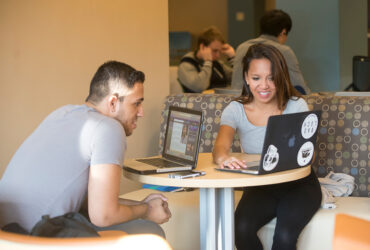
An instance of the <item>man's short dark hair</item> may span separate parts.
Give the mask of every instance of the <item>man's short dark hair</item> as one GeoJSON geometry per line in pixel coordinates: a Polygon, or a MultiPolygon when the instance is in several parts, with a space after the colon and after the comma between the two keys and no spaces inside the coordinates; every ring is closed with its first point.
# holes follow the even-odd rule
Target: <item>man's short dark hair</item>
{"type": "Polygon", "coordinates": [[[112,89],[112,83],[118,84],[129,89],[133,88],[134,84],[138,82],[143,84],[145,80],[145,76],[143,72],[135,70],[134,68],[127,64],[121,62],[115,61],[108,61],[99,67],[97,71],[91,81],[90,86],[89,94],[86,101],[97,104],[108,95],[111,94],[112,89]]]}
{"type": "Polygon", "coordinates": [[[286,29],[287,34],[288,34],[292,27],[292,21],[289,15],[283,11],[281,10],[276,9],[267,12],[263,15],[260,21],[260,26],[261,34],[265,34],[272,35],[276,37],[281,33],[283,29],[286,29]]]}

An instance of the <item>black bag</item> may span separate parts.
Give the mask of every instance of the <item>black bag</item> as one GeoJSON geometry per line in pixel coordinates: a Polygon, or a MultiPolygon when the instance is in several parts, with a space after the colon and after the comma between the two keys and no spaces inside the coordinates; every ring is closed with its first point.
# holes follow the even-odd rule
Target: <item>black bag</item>
{"type": "Polygon", "coordinates": [[[64,215],[51,218],[47,215],[42,216],[42,218],[32,229],[30,235],[36,236],[49,237],[61,238],[78,237],[99,237],[99,235],[95,229],[91,226],[87,219],[80,214],[71,212],[64,215]]]}
{"type": "Polygon", "coordinates": [[[15,233],[24,235],[28,235],[29,234],[26,229],[23,228],[20,224],[13,222],[14,223],[10,223],[2,227],[1,230],[5,231],[6,232],[15,233]]]}

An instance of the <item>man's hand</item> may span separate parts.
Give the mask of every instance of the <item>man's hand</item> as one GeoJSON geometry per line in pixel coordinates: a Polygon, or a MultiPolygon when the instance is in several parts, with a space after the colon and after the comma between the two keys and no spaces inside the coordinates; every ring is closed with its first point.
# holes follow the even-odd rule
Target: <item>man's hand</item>
{"type": "Polygon", "coordinates": [[[205,61],[211,61],[213,60],[212,56],[212,52],[211,48],[208,47],[203,44],[200,44],[199,54],[198,54],[200,58],[201,59],[205,61]]]}
{"type": "Polygon", "coordinates": [[[235,52],[234,48],[230,45],[225,43],[225,45],[224,43],[221,50],[222,54],[226,55],[229,58],[231,58],[235,56],[235,52]]]}
{"type": "Polygon", "coordinates": [[[163,195],[159,193],[151,193],[153,194],[149,194],[146,198],[142,200],[142,202],[147,203],[151,200],[154,199],[159,198],[163,200],[163,201],[167,201],[169,199],[163,195]]]}
{"type": "Polygon", "coordinates": [[[146,219],[152,221],[158,224],[161,224],[167,222],[170,218],[171,217],[171,213],[168,207],[168,203],[160,198],[155,198],[153,199],[152,199],[147,202],[148,208],[147,212],[143,219],[146,219]]]}

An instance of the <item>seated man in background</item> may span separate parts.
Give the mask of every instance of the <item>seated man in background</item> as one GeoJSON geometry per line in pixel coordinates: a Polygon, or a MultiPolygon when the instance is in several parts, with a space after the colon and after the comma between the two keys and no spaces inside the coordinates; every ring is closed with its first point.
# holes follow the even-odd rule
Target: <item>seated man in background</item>
{"type": "Polygon", "coordinates": [[[88,197],[88,212],[91,223],[86,219],[82,220],[97,231],[110,230],[121,230],[129,233],[153,233],[164,237],[164,233],[161,227],[157,225],[168,221],[171,215],[167,202],[167,198],[159,194],[152,194],[141,201],[119,199],[120,182],[126,146],[126,136],[130,136],[137,125],[138,118],[143,116],[143,108],[142,103],[144,99],[143,84],[145,76],[141,71],[137,71],[129,65],[115,61],[110,61],[100,66],[91,81],[89,94],[84,105],[66,105],[51,113],[25,141],[17,151],[10,162],[0,182],[0,228],[9,223],[15,222],[19,224],[29,232],[43,215],[58,216],[71,212],[78,213],[84,200],[88,197]]]}
{"type": "Polygon", "coordinates": [[[289,46],[285,45],[287,38],[292,26],[292,21],[289,15],[281,10],[271,10],[264,14],[260,21],[260,27],[261,35],[257,38],[246,41],[238,46],[235,57],[232,78],[232,88],[242,90],[244,78],[242,71],[242,60],[251,45],[259,43],[262,43],[274,46],[282,53],[287,64],[291,81],[294,87],[302,94],[309,94],[311,91],[306,84],[302,75],[297,58],[293,51],[289,46]]]}
{"type": "Polygon", "coordinates": [[[178,79],[185,93],[199,93],[205,90],[213,88],[223,88],[229,86],[231,81],[232,69],[220,60],[219,61],[221,55],[225,55],[232,65],[232,60],[235,55],[234,49],[228,44],[226,44],[219,30],[214,27],[210,27],[203,32],[198,39],[197,48],[194,52],[187,53],[181,60],[178,69],[178,79]]]}

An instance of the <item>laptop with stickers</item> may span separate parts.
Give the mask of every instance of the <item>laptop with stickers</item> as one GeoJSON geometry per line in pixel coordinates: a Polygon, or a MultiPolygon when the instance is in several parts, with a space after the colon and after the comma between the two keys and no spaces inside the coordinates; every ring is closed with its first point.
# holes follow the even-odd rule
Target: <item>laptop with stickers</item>
{"type": "Polygon", "coordinates": [[[125,161],[123,168],[128,171],[143,174],[150,174],[172,172],[190,170],[194,169],[196,167],[198,156],[203,115],[201,111],[178,107],[170,106],[168,116],[163,148],[162,155],[161,157],[154,157],[129,160],[125,161]]]}
{"type": "Polygon", "coordinates": [[[314,148],[316,142],[317,132],[321,114],[321,111],[309,111],[297,113],[278,115],[269,117],[267,125],[263,148],[260,161],[247,162],[247,169],[240,169],[216,168],[217,170],[231,172],[261,175],[304,167],[310,164],[313,160],[314,148]]]}

